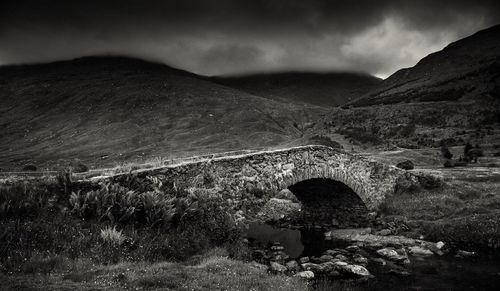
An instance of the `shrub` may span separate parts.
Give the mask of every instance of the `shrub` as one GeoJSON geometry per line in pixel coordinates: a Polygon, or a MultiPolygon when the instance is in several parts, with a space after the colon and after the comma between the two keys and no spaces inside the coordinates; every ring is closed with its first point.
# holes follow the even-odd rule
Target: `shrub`
{"type": "Polygon", "coordinates": [[[76,161],[78,162],[74,162],[71,166],[72,172],[76,173],[80,173],[87,172],[89,171],[89,167],[82,163],[83,162],[76,161]]]}
{"type": "Polygon", "coordinates": [[[27,165],[25,165],[22,169],[22,171],[37,171],[37,167],[35,165],[29,164],[27,165]]]}
{"type": "Polygon", "coordinates": [[[452,159],[453,155],[449,150],[447,146],[446,145],[442,145],[441,147],[441,151],[442,155],[445,159],[452,159]]]}
{"type": "Polygon", "coordinates": [[[36,217],[56,206],[56,203],[59,199],[59,193],[56,186],[44,183],[39,183],[22,182],[12,185],[2,185],[0,188],[0,219],[11,219],[15,218],[22,219],[26,219],[36,217]]]}
{"type": "Polygon", "coordinates": [[[101,239],[106,243],[115,246],[121,246],[125,240],[125,236],[123,235],[121,231],[116,230],[116,226],[111,227],[109,226],[102,229],[101,228],[100,235],[101,239]]]}
{"type": "Polygon", "coordinates": [[[153,226],[167,225],[171,222],[176,210],[178,199],[172,197],[164,193],[151,191],[140,193],[131,190],[118,184],[112,183],[101,184],[100,189],[90,191],[85,193],[78,191],[71,194],[69,201],[71,208],[71,212],[81,218],[91,219],[95,219],[99,221],[109,221],[113,223],[132,224],[137,224],[153,226]]]}
{"type": "Polygon", "coordinates": [[[454,167],[454,165],[452,161],[450,160],[446,160],[443,165],[445,168],[449,168],[454,167]]]}
{"type": "Polygon", "coordinates": [[[400,162],[396,164],[396,167],[406,170],[410,170],[414,169],[414,165],[412,161],[408,160],[407,160],[400,162]]]}

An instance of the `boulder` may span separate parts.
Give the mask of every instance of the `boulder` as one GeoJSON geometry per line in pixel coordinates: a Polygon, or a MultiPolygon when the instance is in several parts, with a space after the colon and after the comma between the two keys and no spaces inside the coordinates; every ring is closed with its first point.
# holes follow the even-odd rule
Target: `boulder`
{"type": "Polygon", "coordinates": [[[303,257],[299,258],[299,263],[302,264],[308,263],[310,261],[309,257],[305,256],[307,257],[303,257]]]}
{"type": "Polygon", "coordinates": [[[323,272],[328,273],[337,269],[337,265],[333,262],[327,262],[320,264],[320,265],[323,272]]]}
{"type": "Polygon", "coordinates": [[[271,262],[270,265],[270,270],[274,273],[283,273],[287,271],[287,268],[284,266],[276,262],[271,262]]]}
{"type": "Polygon", "coordinates": [[[406,260],[408,260],[408,257],[406,255],[400,254],[394,249],[392,248],[384,248],[376,251],[379,255],[386,258],[387,259],[397,262],[403,262],[406,260]]]}
{"type": "Polygon", "coordinates": [[[368,264],[368,259],[360,255],[355,255],[353,258],[353,262],[355,262],[355,263],[366,267],[368,264]]]}
{"type": "Polygon", "coordinates": [[[303,272],[299,272],[294,275],[296,277],[298,277],[309,280],[314,278],[314,272],[310,271],[301,271],[303,272]]]}
{"type": "Polygon", "coordinates": [[[323,270],[321,265],[313,263],[305,263],[301,265],[304,270],[313,271],[315,273],[321,273],[323,270]]]}
{"type": "Polygon", "coordinates": [[[419,246],[412,246],[408,248],[410,253],[411,254],[415,256],[432,256],[433,254],[434,253],[430,250],[426,248],[419,246]]]}
{"type": "Polygon", "coordinates": [[[471,252],[462,250],[458,250],[456,254],[456,257],[461,258],[472,257],[476,255],[476,253],[475,252],[471,252]]]}
{"type": "Polygon", "coordinates": [[[330,255],[322,255],[319,259],[320,262],[326,262],[331,261],[334,257],[330,255]]]}
{"type": "Polygon", "coordinates": [[[342,271],[349,274],[362,277],[371,276],[370,272],[364,267],[359,265],[352,265],[348,264],[348,265],[342,267],[342,271]]]}
{"type": "Polygon", "coordinates": [[[267,266],[263,264],[258,263],[254,261],[252,261],[251,263],[250,261],[250,266],[256,269],[266,271],[268,270],[268,266],[267,266]]]}

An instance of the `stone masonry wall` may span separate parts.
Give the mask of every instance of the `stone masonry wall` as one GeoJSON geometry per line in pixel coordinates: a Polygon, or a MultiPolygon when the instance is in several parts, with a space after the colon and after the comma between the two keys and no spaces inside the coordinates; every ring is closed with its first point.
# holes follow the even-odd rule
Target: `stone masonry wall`
{"type": "MultiPolygon", "coordinates": [[[[280,191],[301,181],[317,178],[326,178],[341,182],[351,188],[365,204],[368,210],[376,210],[386,197],[394,193],[397,179],[403,175],[404,171],[394,167],[349,154],[343,151],[323,146],[306,146],[287,149],[245,154],[237,156],[223,157],[169,166],[161,168],[139,171],[134,175],[159,184],[163,191],[205,189],[220,194],[233,206],[233,210],[246,212],[252,205],[260,205],[280,191]]],[[[127,179],[127,175],[120,175],[112,178],[115,182],[124,183],[127,179]]]]}

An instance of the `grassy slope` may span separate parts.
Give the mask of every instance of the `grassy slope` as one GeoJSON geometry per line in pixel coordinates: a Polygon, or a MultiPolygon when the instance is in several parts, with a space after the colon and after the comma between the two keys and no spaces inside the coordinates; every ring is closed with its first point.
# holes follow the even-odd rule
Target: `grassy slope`
{"type": "Polygon", "coordinates": [[[449,45],[441,51],[431,54],[424,58],[414,67],[400,70],[382,82],[375,90],[351,103],[355,106],[364,106],[376,104],[387,104],[403,102],[458,100],[481,100],[498,99],[500,95],[500,24],[455,42],[449,45]]]}
{"type": "Polygon", "coordinates": [[[322,106],[338,106],[355,99],[371,90],[382,81],[380,79],[369,75],[356,73],[317,73],[295,72],[284,73],[264,74],[235,77],[217,77],[212,79],[216,82],[254,94],[275,100],[286,102],[292,102],[302,104],[310,104],[322,106]]]}
{"type": "MultiPolygon", "coordinates": [[[[406,159],[414,161],[418,166],[418,171],[429,172],[443,177],[446,183],[443,188],[435,189],[420,189],[413,192],[396,194],[388,199],[382,208],[381,213],[389,220],[393,219],[406,221],[411,227],[414,235],[418,236],[422,233],[428,240],[435,241],[443,240],[458,248],[473,250],[491,248],[496,249],[500,248],[500,231],[498,227],[500,220],[500,157],[492,157],[492,151],[485,150],[485,157],[480,158],[479,164],[471,164],[466,167],[448,168],[442,168],[442,158],[435,155],[439,153],[439,149],[421,149],[419,150],[407,150],[391,152],[374,153],[368,154],[372,158],[393,164],[406,159]]],[[[457,156],[464,147],[455,147],[450,150],[457,156]]]]}
{"type": "Polygon", "coordinates": [[[293,143],[301,138],[303,125],[324,111],[320,108],[280,103],[209,82],[199,76],[165,66],[132,59],[95,57],[42,65],[0,68],[0,128],[2,135],[0,142],[0,167],[7,169],[17,168],[28,162],[49,167],[58,161],[63,164],[74,158],[78,158],[92,165],[109,165],[121,161],[141,160],[156,156],[176,156],[279,145],[293,143]]]}

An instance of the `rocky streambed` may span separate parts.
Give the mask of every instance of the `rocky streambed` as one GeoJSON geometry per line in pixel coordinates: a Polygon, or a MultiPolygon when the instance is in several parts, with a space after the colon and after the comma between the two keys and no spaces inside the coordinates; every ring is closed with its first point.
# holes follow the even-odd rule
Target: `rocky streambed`
{"type": "Polygon", "coordinates": [[[400,290],[412,286],[417,289],[450,290],[474,288],[481,285],[483,290],[495,290],[500,282],[500,263],[496,257],[487,257],[463,250],[449,250],[443,242],[432,242],[393,235],[368,228],[358,229],[340,229],[329,231],[282,229],[259,223],[250,224],[249,235],[249,244],[253,251],[253,257],[256,262],[265,266],[270,272],[298,276],[317,284],[355,284],[371,290],[383,289],[388,290],[400,290]]]}

